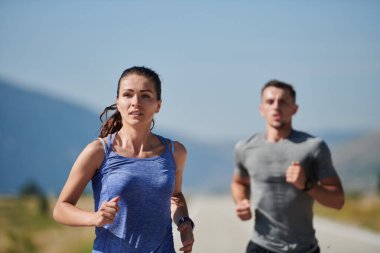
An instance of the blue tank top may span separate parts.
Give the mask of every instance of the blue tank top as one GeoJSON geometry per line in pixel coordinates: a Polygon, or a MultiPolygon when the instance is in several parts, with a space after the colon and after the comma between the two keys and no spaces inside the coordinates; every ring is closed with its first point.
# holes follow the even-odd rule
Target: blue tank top
{"type": "Polygon", "coordinates": [[[112,146],[116,133],[108,136],[107,145],[101,138],[105,151],[105,158],[101,166],[92,179],[92,185],[96,212],[104,201],[108,201],[119,195],[121,197],[118,203],[120,210],[117,214],[113,223],[100,227],[95,228],[96,237],[94,241],[93,253],[170,253],[175,253],[173,241],[171,213],[171,198],[174,188],[176,167],[173,155],[174,148],[173,141],[170,149],[166,139],[157,135],[165,147],[165,151],[161,155],[148,158],[129,158],[119,155],[112,150],[112,146]]]}

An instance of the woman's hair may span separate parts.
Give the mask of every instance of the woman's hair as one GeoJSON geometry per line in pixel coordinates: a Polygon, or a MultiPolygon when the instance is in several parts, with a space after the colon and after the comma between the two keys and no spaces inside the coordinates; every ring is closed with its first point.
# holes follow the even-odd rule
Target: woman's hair
{"type": "MultiPolygon", "coordinates": [[[[101,131],[100,132],[99,137],[103,138],[107,136],[108,134],[112,134],[120,130],[122,126],[122,120],[120,112],[117,109],[116,104],[112,104],[104,109],[100,116],[100,120],[102,123],[101,131]],[[108,116],[108,111],[115,111],[109,118],[108,116]]],[[[117,99],[119,96],[119,92],[121,80],[127,76],[134,74],[142,76],[148,79],[153,82],[157,96],[157,100],[161,100],[161,81],[157,73],[151,69],[143,66],[134,66],[123,71],[123,72],[119,79],[117,89],[117,99]]],[[[154,125],[154,119],[152,123],[152,129],[154,125]]]]}

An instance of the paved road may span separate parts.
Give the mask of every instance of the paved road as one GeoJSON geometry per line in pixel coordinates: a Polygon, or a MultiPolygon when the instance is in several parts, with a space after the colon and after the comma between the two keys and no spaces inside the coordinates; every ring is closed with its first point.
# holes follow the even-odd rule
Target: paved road
{"type": "MultiPolygon", "coordinates": [[[[231,197],[227,196],[195,196],[188,198],[190,213],[196,223],[195,234],[195,241],[193,253],[243,253],[250,236],[252,222],[241,222],[234,214],[234,206],[231,197]]],[[[376,234],[365,231],[355,227],[341,224],[317,217],[314,221],[317,232],[317,236],[323,253],[327,252],[336,253],[348,253],[352,252],[369,253],[380,253],[380,234],[376,234]]],[[[180,244],[177,231],[173,229],[176,249],[178,251],[180,244]]]]}

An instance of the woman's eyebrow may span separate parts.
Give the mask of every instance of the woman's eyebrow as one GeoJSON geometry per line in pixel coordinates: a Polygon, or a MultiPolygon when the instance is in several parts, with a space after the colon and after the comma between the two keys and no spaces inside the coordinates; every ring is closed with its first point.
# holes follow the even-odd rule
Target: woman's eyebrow
{"type": "MultiPolygon", "coordinates": [[[[136,90],[132,89],[124,88],[126,89],[121,89],[121,92],[133,92],[136,90]]],[[[142,89],[144,90],[139,90],[139,92],[147,92],[152,93],[154,92],[150,89],[142,89]]]]}
{"type": "Polygon", "coordinates": [[[143,89],[145,90],[140,90],[140,92],[148,92],[152,93],[154,92],[150,89],[143,89]]]}

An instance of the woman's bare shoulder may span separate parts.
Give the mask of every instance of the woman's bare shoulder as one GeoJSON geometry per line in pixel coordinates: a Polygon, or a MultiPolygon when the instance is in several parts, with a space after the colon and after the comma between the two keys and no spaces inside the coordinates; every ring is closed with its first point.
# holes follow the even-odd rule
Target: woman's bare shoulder
{"type": "Polygon", "coordinates": [[[174,152],[179,154],[181,155],[185,155],[187,154],[187,150],[185,146],[185,145],[178,141],[173,141],[174,145],[174,152]]]}
{"type": "Polygon", "coordinates": [[[82,159],[86,160],[97,167],[99,167],[97,165],[101,166],[100,165],[104,159],[105,153],[105,148],[103,143],[99,139],[95,139],[86,146],[83,150],[80,156],[81,156],[82,159]]]}

